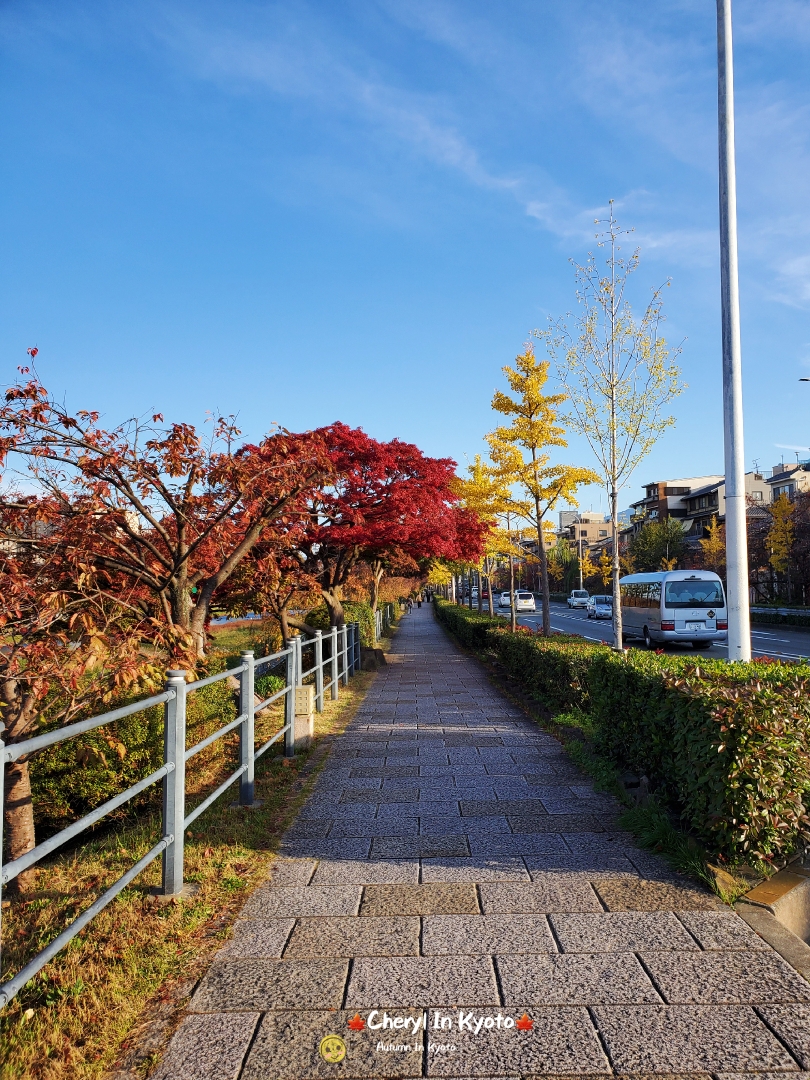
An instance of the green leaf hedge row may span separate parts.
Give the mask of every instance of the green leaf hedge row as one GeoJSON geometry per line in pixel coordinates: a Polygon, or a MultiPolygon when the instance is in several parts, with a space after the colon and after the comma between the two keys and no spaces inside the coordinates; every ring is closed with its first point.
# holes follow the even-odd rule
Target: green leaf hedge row
{"type": "Polygon", "coordinates": [[[487,620],[441,601],[435,606],[439,620],[467,646],[489,650],[508,673],[521,680],[528,691],[555,713],[577,707],[591,714],[597,749],[616,763],[648,776],[657,791],[707,846],[735,862],[778,862],[810,840],[810,666],[766,661],[744,664],[635,650],[623,654],[581,638],[555,634],[547,639],[522,627],[514,634],[499,621],[487,620]]]}

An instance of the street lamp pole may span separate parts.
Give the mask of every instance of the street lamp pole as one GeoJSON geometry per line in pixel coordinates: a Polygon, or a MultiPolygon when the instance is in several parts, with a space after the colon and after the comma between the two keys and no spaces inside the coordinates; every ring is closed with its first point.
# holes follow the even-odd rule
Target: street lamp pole
{"type": "Polygon", "coordinates": [[[725,475],[727,597],[728,611],[728,658],[733,661],[747,661],[751,659],[746,511],[738,273],[732,33],[731,0],[717,0],[718,62],[719,180],[722,317],[722,355],[725,475]]]}

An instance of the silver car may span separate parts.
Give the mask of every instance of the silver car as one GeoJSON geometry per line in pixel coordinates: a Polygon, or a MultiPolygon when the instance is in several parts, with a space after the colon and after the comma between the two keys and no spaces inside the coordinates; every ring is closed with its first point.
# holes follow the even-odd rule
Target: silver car
{"type": "Polygon", "coordinates": [[[586,589],[576,589],[572,591],[567,599],[568,608],[584,608],[588,606],[589,595],[586,589]]]}
{"type": "Polygon", "coordinates": [[[587,606],[587,612],[588,618],[605,619],[612,619],[613,611],[613,598],[609,595],[596,595],[589,598],[587,606]]]}

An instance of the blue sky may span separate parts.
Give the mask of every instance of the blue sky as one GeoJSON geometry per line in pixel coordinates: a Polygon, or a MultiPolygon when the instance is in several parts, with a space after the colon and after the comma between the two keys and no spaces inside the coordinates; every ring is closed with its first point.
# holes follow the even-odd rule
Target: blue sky
{"type": "MultiPolygon", "coordinates": [[[[641,248],[635,303],[666,278],[667,337],[683,345],[682,368],[689,388],[675,405],[678,422],[634,475],[624,504],[649,480],[722,471],[714,5],[706,0],[674,0],[667,5],[614,1],[349,0],[312,2],[7,0],[0,10],[0,181],[0,381],[9,383],[34,344],[43,381],[74,408],[100,408],[110,423],[158,407],[169,418],[201,423],[207,411],[237,412],[246,435],[257,439],[275,420],[296,431],[341,419],[382,438],[398,436],[465,464],[495,421],[488,402],[501,374],[533,329],[576,306],[570,258],[584,260],[610,197],[641,248]]],[[[810,0],[735,0],[739,217],[747,465],[770,466],[810,440],[810,360],[810,0]]],[[[566,460],[590,465],[587,448],[572,440],[566,460]]],[[[582,505],[600,509],[600,493],[592,491],[582,505]]]]}

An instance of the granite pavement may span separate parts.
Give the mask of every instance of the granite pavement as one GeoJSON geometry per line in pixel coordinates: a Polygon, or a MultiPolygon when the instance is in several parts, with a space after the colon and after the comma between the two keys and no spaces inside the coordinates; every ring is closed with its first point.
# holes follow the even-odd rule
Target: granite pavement
{"type": "Polygon", "coordinates": [[[386,669],[378,673],[353,721],[334,746],[310,798],[286,835],[267,882],[248,899],[231,937],[202,979],[153,1080],[306,1080],[329,1077],[635,1078],[767,1080],[810,1072],[810,986],[735,914],[710,893],[640,849],[619,826],[620,805],[595,790],[552,737],[544,733],[492,685],[482,667],[447,639],[428,604],[404,618],[386,669]]]}

